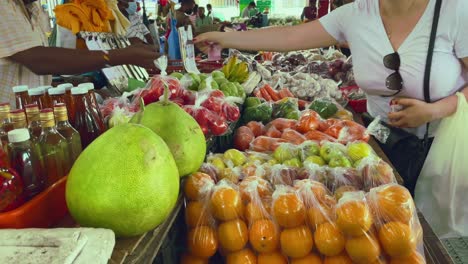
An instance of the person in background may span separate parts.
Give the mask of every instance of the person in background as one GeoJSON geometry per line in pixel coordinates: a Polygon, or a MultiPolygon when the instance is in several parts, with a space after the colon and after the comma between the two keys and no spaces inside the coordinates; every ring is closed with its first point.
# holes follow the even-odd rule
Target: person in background
{"type": "Polygon", "coordinates": [[[212,18],[213,20],[214,16],[212,6],[211,4],[207,4],[206,7],[207,12],[208,10],[207,16],[212,18]]]}
{"type": "Polygon", "coordinates": [[[128,27],[126,36],[129,40],[131,44],[154,44],[154,41],[151,35],[149,30],[143,23],[142,18],[138,12],[138,6],[136,0],[119,0],[118,3],[119,10],[128,18],[130,22],[130,26],[128,27]]]}
{"type": "Polygon", "coordinates": [[[146,45],[135,45],[124,49],[112,50],[108,52],[98,51],[78,50],[49,47],[45,33],[41,25],[43,20],[41,8],[39,1],[31,0],[4,0],[0,6],[0,12],[2,19],[0,26],[0,102],[16,102],[11,87],[19,85],[27,85],[32,88],[51,84],[51,75],[70,75],[93,71],[104,68],[108,65],[112,66],[126,64],[132,64],[148,68],[154,68],[154,61],[159,56],[154,48],[146,45]]]}
{"type": "Polygon", "coordinates": [[[192,12],[189,16],[190,20],[192,24],[192,25],[196,25],[196,21],[198,17],[198,13],[199,7],[196,3],[192,11],[192,12]]]}
{"type": "Polygon", "coordinates": [[[177,22],[177,28],[184,26],[192,26],[194,29],[194,25],[191,20],[189,16],[192,14],[195,6],[195,1],[193,0],[181,0],[180,3],[180,8],[176,10],[176,14],[175,14],[177,22]]]}
{"type": "Polygon", "coordinates": [[[304,8],[300,17],[302,21],[306,20],[309,21],[309,22],[314,20],[317,19],[317,0],[310,0],[309,2],[309,6],[304,7],[304,8]]]}
{"type": "Polygon", "coordinates": [[[244,8],[244,10],[242,12],[242,17],[245,18],[249,18],[253,16],[257,13],[258,13],[256,6],[256,4],[253,0],[252,2],[250,2],[248,6],[244,8]]]}
{"type": "Polygon", "coordinates": [[[205,8],[203,7],[199,7],[198,12],[198,16],[196,20],[196,27],[198,28],[205,25],[209,25],[213,24],[213,21],[211,17],[205,15],[205,8]]]}

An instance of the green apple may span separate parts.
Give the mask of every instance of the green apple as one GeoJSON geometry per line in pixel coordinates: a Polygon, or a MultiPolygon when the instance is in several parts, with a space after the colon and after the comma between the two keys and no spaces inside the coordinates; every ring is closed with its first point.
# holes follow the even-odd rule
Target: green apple
{"type": "Polygon", "coordinates": [[[320,155],[320,147],[317,143],[310,141],[302,145],[301,151],[302,153],[302,159],[304,160],[311,156],[316,156],[320,155]]]}
{"type": "Polygon", "coordinates": [[[304,161],[306,162],[310,162],[316,164],[320,166],[322,166],[326,165],[325,159],[324,161],[323,158],[319,156],[315,155],[312,156],[310,156],[304,161]]]}
{"type": "Polygon", "coordinates": [[[285,161],[298,157],[299,151],[297,147],[291,144],[289,144],[285,143],[287,144],[282,144],[276,148],[276,149],[273,153],[273,158],[282,163],[285,161]]]}
{"type": "Polygon", "coordinates": [[[225,78],[225,76],[223,72],[218,70],[216,70],[212,72],[212,77],[215,78],[225,78]]]}
{"type": "Polygon", "coordinates": [[[222,84],[230,82],[225,78],[223,77],[215,77],[214,80],[218,85],[220,87],[222,84]]]}
{"type": "Polygon", "coordinates": [[[226,168],[226,167],[223,160],[221,158],[218,157],[214,158],[209,162],[220,171],[226,168]]]}
{"type": "Polygon", "coordinates": [[[199,75],[201,82],[202,82],[206,80],[209,76],[208,74],[202,73],[199,75]]]}
{"type": "Polygon", "coordinates": [[[361,142],[355,142],[348,144],[347,151],[348,155],[351,159],[354,163],[355,162],[363,158],[370,156],[372,153],[372,147],[368,144],[364,142],[360,141],[361,142]]]}
{"type": "Polygon", "coordinates": [[[340,145],[331,143],[325,143],[320,149],[320,155],[327,163],[331,160],[332,156],[338,155],[342,155],[345,153],[340,149],[340,145]]]}
{"type": "Polygon", "coordinates": [[[180,80],[182,79],[184,75],[182,73],[178,72],[174,72],[170,74],[170,76],[176,78],[180,80]]]}
{"type": "Polygon", "coordinates": [[[292,158],[294,159],[286,160],[283,164],[290,167],[294,167],[298,168],[302,167],[302,164],[298,158],[292,158]]]}
{"type": "Polygon", "coordinates": [[[348,158],[343,155],[335,155],[331,157],[331,158],[328,165],[333,168],[338,167],[344,167],[348,168],[352,167],[352,163],[351,162],[348,158]]]}
{"type": "Polygon", "coordinates": [[[236,149],[229,149],[231,150],[227,150],[224,154],[224,158],[227,160],[228,160],[232,161],[235,166],[240,166],[244,164],[247,160],[244,154],[238,150],[236,149]]]}

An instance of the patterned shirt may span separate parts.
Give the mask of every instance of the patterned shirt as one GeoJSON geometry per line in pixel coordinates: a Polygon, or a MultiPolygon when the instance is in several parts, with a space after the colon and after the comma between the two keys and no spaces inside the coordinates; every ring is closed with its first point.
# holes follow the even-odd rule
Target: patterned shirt
{"type": "Polygon", "coordinates": [[[148,43],[147,42],[145,38],[145,35],[150,34],[149,30],[143,23],[142,17],[137,13],[134,14],[129,16],[130,23],[131,23],[128,29],[127,30],[127,38],[138,38],[144,42],[144,43],[148,43]]]}
{"type": "Polygon", "coordinates": [[[38,1],[25,5],[22,0],[5,0],[0,5],[1,22],[0,28],[0,102],[9,102],[14,106],[15,99],[11,87],[18,85],[27,85],[31,88],[51,84],[51,76],[41,76],[37,75],[24,66],[9,59],[10,56],[34,47],[43,46],[47,46],[47,38],[44,32],[48,29],[44,23],[45,19],[43,19],[44,12],[38,1]]]}

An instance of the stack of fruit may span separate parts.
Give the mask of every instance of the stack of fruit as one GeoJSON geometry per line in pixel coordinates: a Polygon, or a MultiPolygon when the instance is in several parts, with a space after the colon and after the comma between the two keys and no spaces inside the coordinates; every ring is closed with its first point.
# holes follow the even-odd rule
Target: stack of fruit
{"type": "Polygon", "coordinates": [[[217,249],[227,264],[276,263],[425,263],[422,248],[422,231],[411,196],[405,188],[396,184],[389,184],[374,188],[367,193],[358,190],[352,185],[342,185],[332,190],[319,182],[308,179],[295,181],[292,186],[277,184],[261,176],[248,176],[237,185],[224,179],[212,187],[217,180],[206,174],[196,173],[187,180],[184,189],[187,199],[191,199],[193,194],[204,192],[209,189],[210,196],[203,201],[188,201],[185,212],[186,222],[190,229],[188,237],[188,251],[182,259],[182,263],[207,263],[217,249]]]}

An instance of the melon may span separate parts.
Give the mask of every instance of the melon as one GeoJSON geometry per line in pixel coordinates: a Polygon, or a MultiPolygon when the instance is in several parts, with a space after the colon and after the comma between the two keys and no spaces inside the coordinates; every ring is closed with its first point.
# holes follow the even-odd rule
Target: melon
{"type": "Polygon", "coordinates": [[[176,164],[168,147],[163,140],[151,130],[141,125],[133,124],[123,124],[110,129],[95,140],[83,151],[74,164],[68,176],[66,187],[66,200],[69,211],[72,216],[81,226],[112,229],[118,237],[126,237],[139,235],[155,228],[165,220],[176,204],[178,197],[180,180],[176,164]]]}
{"type": "Polygon", "coordinates": [[[148,105],[132,117],[129,123],[136,123],[141,124],[151,129],[165,141],[172,153],[177,165],[181,177],[185,176],[198,171],[205,158],[206,152],[206,139],[199,125],[193,117],[187,113],[180,107],[176,104],[169,101],[161,101],[148,105]]]}

